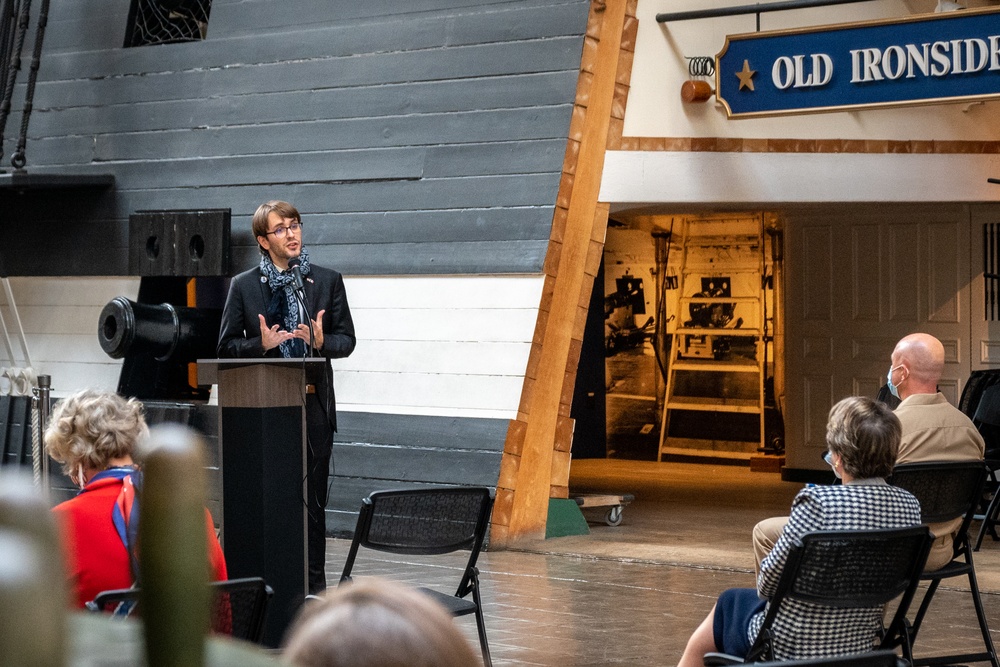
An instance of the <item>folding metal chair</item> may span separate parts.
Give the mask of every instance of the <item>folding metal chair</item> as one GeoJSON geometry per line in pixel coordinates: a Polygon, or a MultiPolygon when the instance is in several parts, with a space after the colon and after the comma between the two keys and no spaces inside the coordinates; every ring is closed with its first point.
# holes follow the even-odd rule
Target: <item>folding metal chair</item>
{"type": "Polygon", "coordinates": [[[442,604],[455,616],[475,614],[484,664],[488,667],[492,666],[483,614],[478,571],[476,563],[486,536],[493,500],[489,489],[484,487],[432,487],[410,490],[373,491],[363,502],[354,536],[340,581],[349,581],[360,547],[397,554],[424,555],[443,554],[469,548],[470,554],[455,593],[449,594],[426,588],[420,589],[442,604]]]}
{"type": "Polygon", "coordinates": [[[960,576],[968,576],[971,593],[985,648],[983,652],[921,658],[912,661],[914,666],[952,664],[987,660],[995,667],[1000,667],[989,629],[977,581],[968,530],[979,504],[987,471],[986,465],[981,461],[962,462],[924,462],[897,465],[889,482],[911,492],[921,504],[922,520],[926,523],[940,523],[962,518],[962,524],[954,538],[952,561],[939,570],[921,574],[920,580],[930,582],[918,610],[908,629],[910,643],[914,644],[931,601],[942,579],[960,576]]]}
{"type": "MultiPolygon", "coordinates": [[[[250,577],[209,583],[212,593],[211,627],[214,632],[253,642],[259,644],[263,634],[267,607],[274,591],[259,577],[250,577]]],[[[131,606],[129,615],[142,615],[138,605],[141,593],[139,588],[104,591],[97,595],[93,601],[86,603],[88,610],[96,612],[113,613],[123,604],[131,606]]]]}
{"type": "MultiPolygon", "coordinates": [[[[913,597],[930,548],[931,538],[926,525],[899,529],[856,531],[820,531],[806,534],[791,550],[759,632],[745,659],[721,653],[706,653],[704,664],[711,667],[775,659],[775,644],[785,626],[786,602],[794,600],[836,609],[881,607],[900,598],[891,622],[885,627],[881,637],[872,637],[873,644],[878,638],[879,648],[890,649],[900,646],[906,659],[910,654],[905,615],[913,597]]],[[[853,633],[857,628],[841,627],[831,621],[830,627],[823,630],[827,639],[853,633]]]]}
{"type": "Polygon", "coordinates": [[[1000,482],[997,478],[997,472],[1000,468],[1000,416],[1000,385],[993,384],[982,391],[976,410],[972,418],[974,423],[984,439],[986,446],[986,464],[989,472],[985,484],[984,497],[993,496],[983,514],[974,518],[982,519],[974,550],[979,551],[985,534],[989,532],[994,540],[1000,539],[996,531],[996,527],[1000,510],[1000,482]]]}

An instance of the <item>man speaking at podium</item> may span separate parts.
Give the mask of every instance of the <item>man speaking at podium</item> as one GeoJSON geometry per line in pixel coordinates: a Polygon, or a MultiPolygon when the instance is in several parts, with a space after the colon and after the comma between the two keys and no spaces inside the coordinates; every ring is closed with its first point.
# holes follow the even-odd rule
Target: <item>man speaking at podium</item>
{"type": "Polygon", "coordinates": [[[327,359],[325,382],[306,395],[307,445],[308,574],[310,593],[325,589],[325,509],[328,493],[329,468],[336,418],[331,359],[347,357],[355,349],[356,337],[342,276],[336,271],[312,265],[303,244],[303,228],[299,211],[286,201],[269,201],[259,207],[252,218],[252,229],[262,256],[259,266],[233,277],[223,312],[218,348],[219,358],[240,358],[321,356],[327,359]]]}

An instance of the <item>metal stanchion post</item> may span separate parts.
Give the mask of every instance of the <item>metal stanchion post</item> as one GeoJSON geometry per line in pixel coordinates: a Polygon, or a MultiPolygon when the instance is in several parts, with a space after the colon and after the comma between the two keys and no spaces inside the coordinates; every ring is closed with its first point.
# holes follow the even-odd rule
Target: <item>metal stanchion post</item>
{"type": "MultiPolygon", "coordinates": [[[[51,410],[51,377],[47,375],[37,375],[37,382],[38,386],[37,391],[39,423],[39,442],[44,443],[44,433],[48,423],[51,410]]],[[[40,456],[41,463],[42,487],[44,495],[48,498],[50,488],[49,465],[49,458],[44,452],[44,444],[42,443],[40,456]]]]}

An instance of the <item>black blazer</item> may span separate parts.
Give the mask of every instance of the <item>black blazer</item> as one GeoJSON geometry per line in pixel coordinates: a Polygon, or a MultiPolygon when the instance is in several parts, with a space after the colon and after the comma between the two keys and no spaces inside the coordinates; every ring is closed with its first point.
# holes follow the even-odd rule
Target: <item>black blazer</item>
{"type": "MultiPolygon", "coordinates": [[[[232,279],[223,314],[217,350],[219,358],[249,358],[280,357],[280,349],[273,348],[265,353],[262,347],[258,315],[267,315],[266,309],[272,298],[272,291],[267,283],[262,281],[259,268],[255,267],[238,275],[232,279]]],[[[310,274],[304,278],[305,302],[310,315],[314,320],[319,310],[325,310],[322,321],[324,340],[321,353],[327,360],[350,356],[356,345],[356,336],[342,275],[336,271],[312,265],[310,274]]],[[[317,398],[326,406],[331,426],[336,429],[335,404],[332,367],[327,363],[325,387],[317,387],[317,398]]],[[[283,322],[267,320],[268,326],[279,325],[284,328],[283,322]]]]}

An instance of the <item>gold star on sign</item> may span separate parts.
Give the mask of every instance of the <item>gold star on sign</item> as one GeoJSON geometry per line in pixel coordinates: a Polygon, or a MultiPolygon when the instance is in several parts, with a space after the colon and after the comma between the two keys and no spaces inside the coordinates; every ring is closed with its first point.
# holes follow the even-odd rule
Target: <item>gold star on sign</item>
{"type": "Polygon", "coordinates": [[[736,72],[736,76],[739,78],[740,82],[738,90],[741,90],[748,87],[750,91],[754,91],[754,84],[752,78],[756,73],[756,70],[750,69],[748,60],[744,60],[742,71],[736,72]]]}

